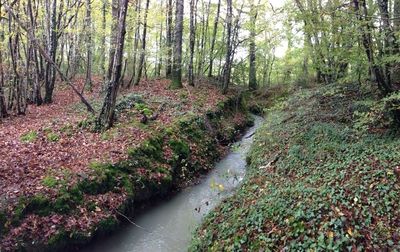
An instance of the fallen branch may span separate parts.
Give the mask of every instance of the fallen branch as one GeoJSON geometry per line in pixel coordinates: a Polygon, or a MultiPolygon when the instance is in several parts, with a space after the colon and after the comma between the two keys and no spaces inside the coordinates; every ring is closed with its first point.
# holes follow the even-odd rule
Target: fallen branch
{"type": "Polygon", "coordinates": [[[90,104],[86,99],[64,74],[58,66],[50,57],[40,45],[30,29],[27,28],[15,14],[11,8],[6,4],[4,4],[4,6],[8,13],[10,13],[20,27],[25,31],[26,31],[29,38],[33,44],[46,61],[54,67],[54,68],[58,73],[63,81],[66,82],[79,97],[81,101],[87,108],[87,110],[93,114],[95,114],[95,112],[93,108],[90,104]]]}
{"type": "Polygon", "coordinates": [[[246,137],[246,139],[248,139],[252,137],[257,133],[255,132],[253,132],[253,133],[246,137]]]}

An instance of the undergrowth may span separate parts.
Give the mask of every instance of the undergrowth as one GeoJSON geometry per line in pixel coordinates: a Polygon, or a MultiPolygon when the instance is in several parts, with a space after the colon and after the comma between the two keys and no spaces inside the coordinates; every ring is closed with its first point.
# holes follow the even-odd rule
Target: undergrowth
{"type": "Polygon", "coordinates": [[[365,96],[363,90],[353,86],[337,86],[333,85],[324,88],[299,91],[288,100],[282,100],[267,112],[266,124],[258,131],[254,146],[248,159],[250,163],[248,173],[243,185],[237,194],[225,201],[214,211],[210,213],[194,236],[191,246],[191,251],[342,251],[387,250],[391,251],[400,249],[400,214],[399,205],[400,187],[398,179],[399,175],[400,155],[398,148],[400,141],[398,135],[388,128],[373,128],[372,124],[363,130],[359,130],[361,107],[357,105],[370,98],[365,96]]]}

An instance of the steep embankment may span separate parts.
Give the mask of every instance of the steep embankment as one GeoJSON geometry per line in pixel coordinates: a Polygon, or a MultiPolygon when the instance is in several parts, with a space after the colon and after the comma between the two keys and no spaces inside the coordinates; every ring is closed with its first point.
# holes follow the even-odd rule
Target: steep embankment
{"type": "MultiPolygon", "coordinates": [[[[169,90],[167,81],[159,81],[151,86],[144,87],[133,95],[128,95],[120,98],[117,106],[119,119],[115,128],[101,134],[90,132],[90,119],[76,123],[65,120],[57,121],[51,125],[38,121],[28,135],[24,134],[19,141],[13,139],[34,162],[15,161],[21,163],[26,171],[17,181],[26,185],[14,190],[11,184],[3,184],[1,188],[5,193],[0,196],[0,251],[23,249],[43,251],[71,247],[87,242],[94,236],[109,232],[118,226],[125,216],[133,214],[138,207],[153,199],[167,195],[191,182],[200,173],[207,172],[224,152],[224,146],[233,140],[250,122],[241,98],[233,94],[226,96],[220,95],[215,87],[204,85],[200,88],[188,88],[175,91],[169,90]],[[34,164],[42,162],[47,164],[49,156],[38,153],[43,146],[52,146],[57,150],[64,150],[52,158],[51,166],[42,167],[34,164]],[[109,152],[118,151],[118,159],[87,155],[93,151],[90,146],[95,146],[105,155],[109,152]],[[64,152],[70,154],[81,151],[83,160],[61,156],[64,152]],[[95,143],[88,143],[86,139],[92,139],[95,143]],[[68,162],[74,162],[74,166],[67,166],[68,162]],[[150,118],[148,122],[144,121],[143,116],[150,118]],[[67,128],[65,132],[57,129],[67,128]],[[139,130],[144,134],[136,134],[139,130]]],[[[11,159],[10,166],[3,167],[9,174],[15,168],[11,159]]],[[[12,128],[12,121],[1,126],[5,129],[12,128]]],[[[4,182],[16,177],[4,178],[4,182]]]]}
{"type": "Polygon", "coordinates": [[[280,102],[268,111],[265,124],[257,133],[254,146],[248,159],[249,163],[248,175],[242,187],[236,195],[227,200],[208,216],[195,235],[191,247],[191,251],[257,251],[262,250],[278,251],[285,250],[292,251],[317,250],[321,251],[338,250],[368,251],[377,250],[400,250],[400,210],[399,206],[400,186],[399,182],[400,148],[400,138],[383,124],[372,118],[376,113],[373,98],[365,96],[376,91],[365,91],[355,86],[330,86],[324,88],[297,92],[289,101],[280,102]]]}

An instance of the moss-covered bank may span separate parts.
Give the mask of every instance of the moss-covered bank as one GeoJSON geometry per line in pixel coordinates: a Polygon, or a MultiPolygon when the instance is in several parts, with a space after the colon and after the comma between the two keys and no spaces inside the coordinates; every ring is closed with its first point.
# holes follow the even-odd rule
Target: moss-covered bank
{"type": "Polygon", "coordinates": [[[371,125],[377,110],[373,104],[377,97],[370,97],[373,92],[354,85],[332,85],[322,88],[299,91],[288,100],[276,103],[274,107],[268,110],[265,124],[256,135],[254,146],[248,159],[250,163],[245,181],[237,194],[226,200],[207,216],[203,224],[194,235],[190,251],[398,251],[400,247],[400,207],[399,203],[400,189],[399,183],[400,175],[400,137],[383,123],[371,125]]]}
{"type": "Polygon", "coordinates": [[[32,215],[44,216],[49,218],[49,225],[55,224],[56,232],[49,236],[33,237],[29,234],[23,233],[18,233],[17,244],[13,247],[23,250],[58,250],[67,248],[71,249],[88,242],[94,237],[103,235],[112,231],[125,221],[125,216],[132,216],[137,208],[157,198],[166,196],[195,181],[199,174],[209,171],[217,159],[224,154],[224,146],[236,139],[242,130],[251,125],[252,121],[248,115],[242,97],[234,97],[222,102],[213,110],[202,116],[187,114],[178,119],[170,126],[156,132],[138,147],[128,150],[128,159],[116,164],[94,163],[90,164],[92,172],[81,177],[78,183],[72,185],[65,181],[54,181],[49,178],[45,182],[50,186],[61,183],[63,189],[59,191],[56,197],[50,199],[42,195],[37,195],[27,198],[21,198],[17,208],[11,215],[0,213],[0,233],[3,237],[12,235],[7,232],[11,227],[19,225],[32,215]],[[68,223],[64,228],[57,224],[70,216],[79,215],[82,209],[86,211],[103,213],[89,226],[78,228],[69,228],[68,223]],[[116,198],[114,203],[100,205],[99,201],[94,201],[92,196],[97,196],[110,193],[115,194],[116,198]]]}

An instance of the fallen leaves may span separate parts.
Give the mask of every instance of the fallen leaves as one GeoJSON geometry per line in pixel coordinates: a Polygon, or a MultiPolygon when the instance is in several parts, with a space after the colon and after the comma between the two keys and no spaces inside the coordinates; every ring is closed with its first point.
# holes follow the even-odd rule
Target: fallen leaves
{"type": "MultiPolygon", "coordinates": [[[[79,102],[78,98],[68,89],[63,89],[60,85],[56,91],[53,104],[38,107],[30,105],[26,116],[7,118],[0,123],[0,210],[6,210],[9,215],[14,211],[21,197],[31,197],[39,194],[51,198],[56,197],[61,185],[70,187],[80,179],[91,177],[92,171],[89,167],[91,162],[104,162],[115,163],[128,158],[128,148],[133,148],[139,145],[154,131],[162,130],[176,119],[189,113],[203,114],[207,111],[216,107],[218,103],[226,99],[226,96],[221,95],[217,88],[204,83],[195,88],[187,85],[182,90],[169,90],[169,80],[157,80],[153,81],[145,81],[129,90],[123,90],[122,94],[134,93],[140,95],[151,108],[158,113],[156,118],[144,126],[139,123],[139,114],[133,108],[121,114],[114,128],[104,133],[96,133],[79,127],[78,124],[88,116],[77,109],[79,102]],[[50,176],[55,180],[53,188],[45,185],[44,179],[50,176]],[[157,109],[161,104],[165,104],[162,109],[157,109]]],[[[60,229],[90,232],[94,224],[112,215],[114,210],[118,208],[126,199],[124,192],[110,192],[100,195],[84,195],[84,201],[93,203],[94,207],[92,211],[80,206],[70,215],[52,214],[48,216],[28,215],[3,238],[0,244],[2,248],[14,248],[17,238],[23,235],[28,235],[32,241],[43,241],[58,233],[60,229]]],[[[86,95],[94,101],[100,96],[100,78],[95,78],[95,92],[86,95]]],[[[161,179],[165,174],[155,173],[149,175],[156,181],[161,179]]],[[[166,149],[163,155],[167,158],[172,155],[172,150],[166,149]]],[[[83,86],[83,81],[78,78],[76,85],[83,86]]],[[[139,174],[147,172],[138,170],[139,174]]]]}

